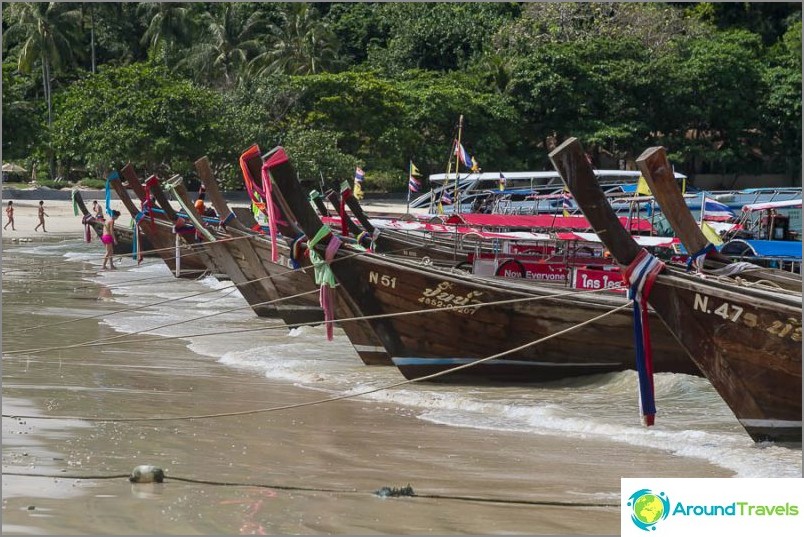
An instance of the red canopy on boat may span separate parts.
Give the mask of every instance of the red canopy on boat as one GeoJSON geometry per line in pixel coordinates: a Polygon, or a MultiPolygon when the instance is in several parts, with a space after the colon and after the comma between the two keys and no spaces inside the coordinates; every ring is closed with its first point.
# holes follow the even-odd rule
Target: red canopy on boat
{"type": "MultiPolygon", "coordinates": [[[[510,229],[517,228],[527,228],[581,230],[590,230],[591,226],[586,218],[580,215],[573,216],[551,215],[518,215],[496,214],[463,213],[459,214],[453,214],[446,218],[445,223],[450,224],[463,224],[478,227],[494,227],[510,229]]],[[[652,227],[648,219],[619,217],[620,223],[632,232],[652,232],[652,227]]],[[[432,214],[427,216],[432,219],[432,214]]]]}

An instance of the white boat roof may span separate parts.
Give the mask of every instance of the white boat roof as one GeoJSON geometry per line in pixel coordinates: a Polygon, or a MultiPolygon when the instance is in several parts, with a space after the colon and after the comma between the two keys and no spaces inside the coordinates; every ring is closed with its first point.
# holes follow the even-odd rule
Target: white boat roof
{"type": "Polygon", "coordinates": [[[795,207],[802,207],[802,199],[794,199],[796,200],[774,201],[762,203],[748,204],[743,206],[742,210],[748,212],[758,210],[762,210],[774,208],[795,207]]]}
{"type": "MultiPolygon", "coordinates": [[[[458,174],[459,181],[470,180],[499,180],[501,172],[506,180],[513,180],[518,179],[522,180],[535,179],[556,179],[560,180],[560,176],[557,171],[534,171],[516,172],[499,171],[493,172],[458,174]]],[[[596,177],[600,177],[630,179],[638,179],[641,175],[641,171],[619,170],[594,170],[596,177]]],[[[433,182],[442,182],[446,179],[451,181],[455,179],[455,173],[441,173],[429,175],[429,180],[433,182]]],[[[676,172],[673,173],[677,179],[686,179],[686,175],[676,172]]]]}

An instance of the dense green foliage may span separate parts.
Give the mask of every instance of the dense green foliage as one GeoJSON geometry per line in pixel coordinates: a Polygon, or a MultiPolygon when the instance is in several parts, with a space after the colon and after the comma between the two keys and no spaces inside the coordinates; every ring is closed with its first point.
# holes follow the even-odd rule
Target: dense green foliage
{"type": "Polygon", "coordinates": [[[458,117],[464,116],[462,142],[484,170],[551,169],[546,154],[568,136],[578,137],[600,168],[629,163],[647,146],[665,144],[677,168],[687,173],[783,173],[801,176],[801,5],[794,3],[368,3],[50,3],[7,3],[3,10],[3,159],[48,170],[53,178],[75,168],[90,170],[97,177],[129,161],[144,173],[192,175],[192,161],[207,154],[219,179],[229,187],[242,187],[237,158],[253,142],[265,149],[284,144],[303,180],[333,182],[351,178],[357,165],[366,169],[367,186],[404,189],[409,159],[425,174],[444,171],[456,135],[458,117]]]}

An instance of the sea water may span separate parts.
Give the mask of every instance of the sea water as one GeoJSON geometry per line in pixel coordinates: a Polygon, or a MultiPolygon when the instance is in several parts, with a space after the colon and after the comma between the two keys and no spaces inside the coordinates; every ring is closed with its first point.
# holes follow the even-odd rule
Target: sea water
{"type": "MultiPolygon", "coordinates": [[[[102,316],[99,321],[119,332],[151,337],[183,337],[191,351],[231,367],[310,389],[310,401],[348,394],[399,407],[416,418],[445,426],[514,432],[524,435],[543,435],[618,442],[668,452],[675,456],[699,458],[734,472],[736,477],[799,477],[803,474],[801,448],[753,442],[706,379],[682,374],[659,373],[655,375],[657,413],[655,426],[646,429],[640,422],[636,371],[629,371],[574,379],[533,386],[460,386],[431,383],[411,383],[367,394],[363,393],[405,381],[395,367],[368,367],[362,364],[342,330],[336,330],[333,341],[327,341],[324,326],[306,326],[289,329],[278,320],[256,317],[232,283],[208,277],[197,280],[175,279],[161,260],[148,258],[138,266],[130,259],[123,263],[124,270],[98,272],[90,270],[82,277],[105,288],[107,299],[119,304],[119,309],[102,316]]],[[[59,258],[86,270],[88,262],[99,268],[97,249],[73,240],[55,244],[16,248],[18,254],[59,258]]],[[[423,338],[436,336],[423,332],[423,338]]]]}

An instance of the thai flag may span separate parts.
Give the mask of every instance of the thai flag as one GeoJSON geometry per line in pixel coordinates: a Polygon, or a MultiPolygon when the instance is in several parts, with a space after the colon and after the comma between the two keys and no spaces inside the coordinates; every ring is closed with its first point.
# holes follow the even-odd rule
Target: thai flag
{"type": "Polygon", "coordinates": [[[364,178],[364,171],[359,167],[356,168],[355,176],[354,178],[356,182],[361,183],[363,182],[364,178]]]}
{"type": "Polygon", "coordinates": [[[410,175],[409,178],[409,191],[412,192],[417,193],[420,191],[421,183],[419,180],[412,175],[410,175]]]}
{"type": "Polygon", "coordinates": [[[734,219],[738,216],[730,207],[715,200],[705,197],[704,205],[702,208],[702,220],[723,221],[734,219]]]}
{"type": "Polygon", "coordinates": [[[454,154],[458,156],[460,160],[466,167],[471,168],[473,164],[472,165],[472,160],[470,155],[466,149],[460,143],[456,141],[455,150],[454,154]]]}
{"type": "Polygon", "coordinates": [[[440,202],[445,205],[450,205],[454,202],[450,194],[447,190],[443,190],[441,195],[440,202]]]}

